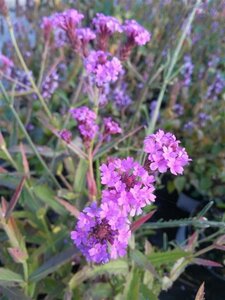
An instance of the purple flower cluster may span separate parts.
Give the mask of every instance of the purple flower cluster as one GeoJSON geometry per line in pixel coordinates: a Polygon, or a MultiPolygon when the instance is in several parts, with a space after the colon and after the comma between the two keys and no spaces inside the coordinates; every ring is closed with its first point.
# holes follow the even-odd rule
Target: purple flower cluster
{"type": "Polygon", "coordinates": [[[216,76],[213,82],[208,88],[206,95],[206,98],[210,100],[216,101],[221,93],[225,87],[225,80],[221,73],[217,72],[216,75],[216,76]]]}
{"type": "Polygon", "coordinates": [[[59,134],[60,138],[66,142],[66,143],[70,143],[72,139],[72,134],[69,130],[65,129],[64,129],[60,131],[59,134]]]}
{"type": "Polygon", "coordinates": [[[97,118],[96,114],[87,107],[83,106],[84,107],[74,108],[70,109],[70,113],[74,119],[78,122],[78,127],[83,140],[86,147],[89,147],[90,143],[94,138],[99,128],[97,124],[96,123],[96,118],[97,118]]]}
{"type": "Polygon", "coordinates": [[[52,17],[53,26],[58,27],[66,31],[69,29],[69,30],[73,29],[72,30],[76,28],[76,27],[81,21],[84,17],[85,16],[77,11],[78,10],[73,9],[69,9],[61,13],[55,13],[52,17]]]}
{"type": "Polygon", "coordinates": [[[182,74],[184,78],[183,83],[183,85],[187,87],[190,86],[192,77],[192,73],[193,73],[194,66],[192,62],[191,57],[188,55],[187,54],[184,58],[184,63],[183,68],[181,72],[181,74],[182,74]]]}
{"type": "Polygon", "coordinates": [[[12,69],[14,65],[13,60],[12,62],[9,58],[2,54],[0,54],[0,70],[4,72],[5,73],[7,74],[5,75],[10,75],[12,69]]]}
{"type": "Polygon", "coordinates": [[[127,218],[124,216],[118,207],[102,207],[102,204],[99,208],[96,203],[92,203],[89,207],[85,208],[83,212],[80,213],[78,222],[76,228],[76,230],[71,232],[71,238],[76,246],[77,246],[88,261],[98,263],[107,263],[111,259],[115,259],[124,256],[126,253],[126,249],[128,244],[128,240],[131,234],[127,218]]]}
{"type": "Polygon", "coordinates": [[[108,53],[101,51],[91,51],[89,55],[85,60],[85,66],[86,70],[89,74],[94,76],[95,81],[98,86],[102,86],[107,83],[114,82],[118,79],[118,77],[122,72],[122,67],[121,63],[119,59],[115,57],[113,57],[108,53]]]}
{"type": "Polygon", "coordinates": [[[205,127],[207,123],[210,119],[210,116],[207,114],[203,112],[200,112],[198,115],[198,120],[199,124],[201,127],[205,127]]]}
{"type": "Polygon", "coordinates": [[[184,106],[178,103],[176,103],[172,108],[173,112],[178,116],[182,116],[184,113],[184,106]]]}
{"type": "Polygon", "coordinates": [[[130,43],[133,43],[140,46],[144,45],[148,42],[150,41],[151,37],[150,33],[147,30],[134,20],[126,20],[123,26],[123,29],[130,43]]]}
{"type": "Polygon", "coordinates": [[[122,132],[122,130],[117,122],[113,121],[111,117],[107,117],[109,118],[104,118],[103,123],[104,121],[104,135],[111,135],[118,134],[122,132]]]}
{"type": "Polygon", "coordinates": [[[108,205],[109,207],[118,206],[120,207],[124,214],[132,216],[141,214],[144,207],[155,200],[153,181],[155,180],[153,176],[149,175],[147,171],[137,162],[136,162],[130,157],[129,157],[125,159],[117,159],[107,164],[103,164],[100,168],[101,174],[101,183],[106,185],[107,189],[104,190],[102,194],[102,205],[108,205]]]}
{"type": "Polygon", "coordinates": [[[99,33],[102,35],[111,35],[116,32],[122,33],[121,32],[123,31],[122,27],[120,23],[115,17],[109,16],[105,16],[105,15],[101,13],[97,13],[95,18],[93,19],[93,23],[96,29],[97,33],[99,33]]]}
{"type": "Polygon", "coordinates": [[[179,146],[180,141],[178,141],[174,135],[170,133],[166,133],[162,130],[158,130],[157,134],[152,134],[146,137],[144,141],[144,151],[149,154],[148,159],[150,163],[150,168],[153,172],[157,170],[161,173],[165,173],[169,169],[171,173],[175,175],[183,173],[183,167],[188,164],[190,160],[187,153],[185,149],[179,146]]]}

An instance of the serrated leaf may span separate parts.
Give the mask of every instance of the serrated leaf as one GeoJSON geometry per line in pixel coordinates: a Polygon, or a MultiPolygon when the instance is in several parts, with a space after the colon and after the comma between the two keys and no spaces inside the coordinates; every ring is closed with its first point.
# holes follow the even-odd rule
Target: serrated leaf
{"type": "Polygon", "coordinates": [[[120,274],[125,276],[128,272],[128,265],[126,261],[122,260],[113,260],[115,261],[111,261],[108,263],[103,265],[95,266],[93,268],[85,266],[81,271],[78,271],[72,278],[69,283],[69,286],[71,290],[75,288],[81,284],[84,281],[93,277],[104,274],[110,274],[116,275],[120,274]]]}
{"type": "Polygon", "coordinates": [[[37,282],[49,275],[50,273],[54,272],[60,268],[60,267],[69,262],[77,255],[77,252],[75,248],[73,247],[70,248],[54,256],[50,259],[48,261],[44,262],[42,266],[41,266],[30,275],[29,280],[35,282],[37,282]]]}
{"type": "Polygon", "coordinates": [[[5,268],[0,268],[0,281],[7,282],[12,282],[23,283],[24,281],[22,276],[21,275],[10,270],[5,268]]]}
{"type": "Polygon", "coordinates": [[[150,261],[155,267],[164,264],[168,264],[176,261],[181,258],[186,257],[190,255],[190,253],[179,249],[174,249],[176,250],[173,250],[165,252],[159,252],[148,255],[148,257],[150,261]]]}

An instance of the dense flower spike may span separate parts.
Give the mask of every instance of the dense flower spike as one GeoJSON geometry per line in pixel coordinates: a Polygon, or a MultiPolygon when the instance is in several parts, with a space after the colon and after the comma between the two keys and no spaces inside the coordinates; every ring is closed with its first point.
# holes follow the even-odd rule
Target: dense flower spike
{"type": "Polygon", "coordinates": [[[221,73],[217,72],[215,78],[213,82],[208,88],[206,95],[206,97],[207,99],[215,101],[218,100],[218,97],[225,87],[225,80],[221,73]]]}
{"type": "Polygon", "coordinates": [[[95,121],[97,117],[96,114],[87,107],[85,106],[82,107],[69,109],[72,116],[78,123],[78,127],[81,135],[84,141],[84,144],[88,147],[90,143],[94,138],[98,130],[98,126],[95,121]]]}
{"type": "Polygon", "coordinates": [[[118,58],[111,56],[112,55],[103,51],[91,51],[89,55],[85,60],[85,67],[88,73],[94,76],[95,81],[98,86],[102,86],[107,83],[114,82],[118,79],[119,74],[121,74],[123,70],[122,67],[120,60],[118,58]]]}
{"type": "Polygon", "coordinates": [[[151,37],[150,33],[143,27],[137,22],[134,20],[126,20],[123,26],[123,29],[127,36],[130,43],[133,43],[137,45],[144,45],[148,42],[150,41],[151,37]]]}
{"type": "Polygon", "coordinates": [[[112,202],[115,206],[119,206],[125,214],[133,216],[137,214],[138,215],[142,212],[142,208],[154,201],[155,199],[153,182],[155,181],[154,177],[149,175],[147,171],[137,162],[136,162],[130,157],[124,159],[117,159],[107,164],[103,164],[100,168],[101,172],[101,183],[107,186],[108,190],[104,190],[102,195],[102,203],[107,203],[112,202]]]}
{"type": "Polygon", "coordinates": [[[183,83],[183,85],[187,87],[190,86],[192,77],[193,69],[194,69],[194,65],[193,65],[191,57],[188,55],[187,54],[184,58],[184,62],[183,69],[182,68],[181,72],[184,78],[183,83]]]}
{"type": "Polygon", "coordinates": [[[171,173],[175,175],[183,173],[183,167],[188,164],[190,160],[185,149],[179,146],[180,141],[178,141],[174,135],[170,133],[166,133],[162,130],[158,130],[157,134],[152,134],[146,137],[144,143],[144,151],[149,154],[148,158],[150,162],[150,168],[153,172],[157,170],[161,173],[165,173],[169,169],[171,173]]]}
{"type": "Polygon", "coordinates": [[[107,263],[111,259],[115,259],[124,256],[126,253],[126,249],[128,244],[128,240],[131,234],[129,226],[128,221],[122,214],[118,207],[113,207],[109,209],[100,207],[97,207],[97,203],[93,203],[90,207],[85,208],[83,212],[79,214],[79,219],[76,228],[76,230],[71,232],[71,238],[74,242],[74,243],[81,251],[88,261],[98,263],[107,263]]]}
{"type": "Polygon", "coordinates": [[[113,121],[111,117],[107,117],[109,118],[104,118],[103,123],[104,121],[104,134],[107,135],[112,135],[117,134],[122,132],[122,130],[117,122],[113,121]]]}

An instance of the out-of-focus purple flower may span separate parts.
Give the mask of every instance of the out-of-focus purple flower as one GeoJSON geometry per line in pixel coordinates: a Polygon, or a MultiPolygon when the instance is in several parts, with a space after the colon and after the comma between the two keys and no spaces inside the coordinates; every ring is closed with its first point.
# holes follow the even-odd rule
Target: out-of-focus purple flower
{"type": "MultiPolygon", "coordinates": [[[[22,70],[17,69],[13,69],[12,72],[11,76],[16,80],[18,81],[18,83],[15,88],[16,91],[21,92],[29,90],[31,88],[31,84],[28,76],[26,72],[22,70]]],[[[34,77],[32,71],[29,71],[30,76],[34,77]]]]}
{"type": "Polygon", "coordinates": [[[59,133],[60,138],[66,142],[66,143],[70,143],[72,139],[72,134],[69,130],[65,129],[62,129],[59,133]]]}
{"type": "Polygon", "coordinates": [[[54,26],[59,27],[62,29],[66,31],[70,29],[75,29],[78,24],[79,24],[84,17],[85,16],[77,11],[78,10],[73,9],[69,9],[61,13],[55,13],[52,17],[53,22],[54,26]]]}
{"type": "Polygon", "coordinates": [[[59,76],[56,70],[53,71],[53,72],[46,77],[42,84],[41,88],[41,92],[44,99],[49,100],[52,96],[57,88],[58,88],[59,84],[59,76]]]}
{"type": "Polygon", "coordinates": [[[153,183],[155,179],[153,176],[149,175],[147,171],[137,162],[136,162],[130,157],[124,159],[116,159],[108,164],[104,164],[100,167],[101,175],[101,183],[106,185],[107,189],[103,191],[102,196],[102,204],[112,202],[114,202],[114,205],[118,205],[125,214],[132,216],[141,214],[143,208],[155,200],[154,189],[153,183]]]}
{"type": "Polygon", "coordinates": [[[151,37],[150,33],[136,21],[134,20],[126,20],[123,26],[123,29],[128,38],[129,42],[135,43],[137,45],[144,45],[148,42],[150,41],[151,37]]]}
{"type": "MultiPolygon", "coordinates": [[[[156,109],[157,101],[158,100],[153,100],[150,104],[150,116],[153,117],[155,109],[156,109]]],[[[159,113],[158,120],[160,118],[160,114],[159,113]]]]}
{"type": "Polygon", "coordinates": [[[190,121],[184,124],[184,131],[187,131],[188,133],[192,133],[195,127],[195,125],[193,121],[190,121]]]}
{"type": "Polygon", "coordinates": [[[112,96],[113,100],[118,108],[122,108],[126,107],[130,105],[132,101],[128,94],[127,93],[127,85],[128,84],[124,83],[123,84],[115,89],[112,96]]]}
{"type": "Polygon", "coordinates": [[[216,68],[218,64],[220,61],[220,57],[219,56],[214,54],[214,56],[213,54],[208,62],[208,67],[211,68],[216,68]]]}
{"type": "Polygon", "coordinates": [[[74,243],[86,258],[88,262],[101,263],[107,263],[111,259],[116,259],[119,257],[123,257],[126,253],[126,249],[128,245],[128,240],[131,234],[130,229],[127,218],[123,216],[119,208],[117,207],[112,207],[111,206],[109,210],[106,206],[102,207],[97,207],[97,203],[92,203],[91,206],[87,207],[80,213],[78,222],[74,231],[71,232],[71,238],[74,243]]]}
{"type": "Polygon", "coordinates": [[[117,122],[113,121],[111,117],[107,117],[109,118],[104,118],[103,123],[104,121],[104,134],[107,135],[111,135],[118,134],[122,132],[122,130],[117,122]]]}
{"type": "Polygon", "coordinates": [[[187,87],[190,86],[192,77],[192,73],[193,73],[194,66],[192,62],[191,57],[189,55],[185,55],[184,59],[184,63],[183,68],[181,71],[181,75],[182,74],[184,78],[183,83],[183,85],[187,87]]]}
{"type": "Polygon", "coordinates": [[[150,162],[150,168],[153,172],[157,170],[161,173],[165,173],[169,169],[171,173],[175,175],[183,173],[183,167],[188,164],[190,160],[187,153],[185,149],[179,146],[180,141],[178,141],[174,135],[170,133],[166,133],[162,130],[158,130],[157,134],[152,134],[146,137],[144,141],[144,151],[149,154],[148,158],[150,162]]]}
{"type": "Polygon", "coordinates": [[[208,88],[206,95],[206,97],[207,99],[216,101],[217,100],[219,95],[223,90],[225,87],[225,80],[221,73],[217,71],[216,76],[213,82],[208,88]]]}
{"type": "Polygon", "coordinates": [[[89,74],[94,76],[95,81],[98,86],[102,86],[107,83],[114,82],[118,79],[118,77],[122,72],[122,67],[121,63],[119,59],[110,55],[110,54],[103,51],[91,51],[89,55],[85,60],[85,67],[87,71],[89,74]]]}
{"type": "Polygon", "coordinates": [[[45,41],[49,39],[51,33],[54,26],[54,20],[52,16],[48,16],[50,17],[43,17],[41,25],[42,31],[43,29],[45,41]]]}
{"type": "Polygon", "coordinates": [[[78,123],[78,127],[83,140],[86,147],[89,147],[90,143],[94,138],[99,128],[95,121],[97,117],[95,113],[85,106],[82,107],[69,109],[72,116],[78,123]]]}
{"type": "Polygon", "coordinates": [[[93,24],[96,29],[97,32],[104,35],[111,35],[116,32],[120,32],[120,34],[123,30],[121,25],[117,18],[111,16],[107,16],[101,13],[97,13],[95,18],[93,20],[93,24]]]}
{"type": "Polygon", "coordinates": [[[172,109],[174,113],[178,116],[182,116],[184,113],[184,109],[183,105],[177,103],[175,104],[174,105],[172,109]]]}
{"type": "Polygon", "coordinates": [[[9,59],[9,58],[2,54],[0,54],[0,70],[4,72],[5,73],[7,74],[5,75],[10,75],[13,67],[14,65],[13,61],[9,59]]]}
{"type": "Polygon", "coordinates": [[[203,112],[200,112],[198,115],[198,120],[201,127],[205,127],[207,123],[210,119],[210,116],[207,114],[203,112]]]}
{"type": "Polygon", "coordinates": [[[83,43],[85,44],[92,40],[94,40],[96,38],[96,34],[89,28],[79,28],[78,30],[77,28],[77,33],[78,37],[82,42],[83,43]]]}

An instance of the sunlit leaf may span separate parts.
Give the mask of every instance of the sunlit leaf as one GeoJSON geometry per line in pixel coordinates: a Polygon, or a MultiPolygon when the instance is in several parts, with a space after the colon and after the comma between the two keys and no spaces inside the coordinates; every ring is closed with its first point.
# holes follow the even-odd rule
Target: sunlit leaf
{"type": "Polygon", "coordinates": [[[5,268],[0,268],[0,281],[11,282],[23,283],[24,281],[22,276],[21,275],[10,270],[5,268]]]}

